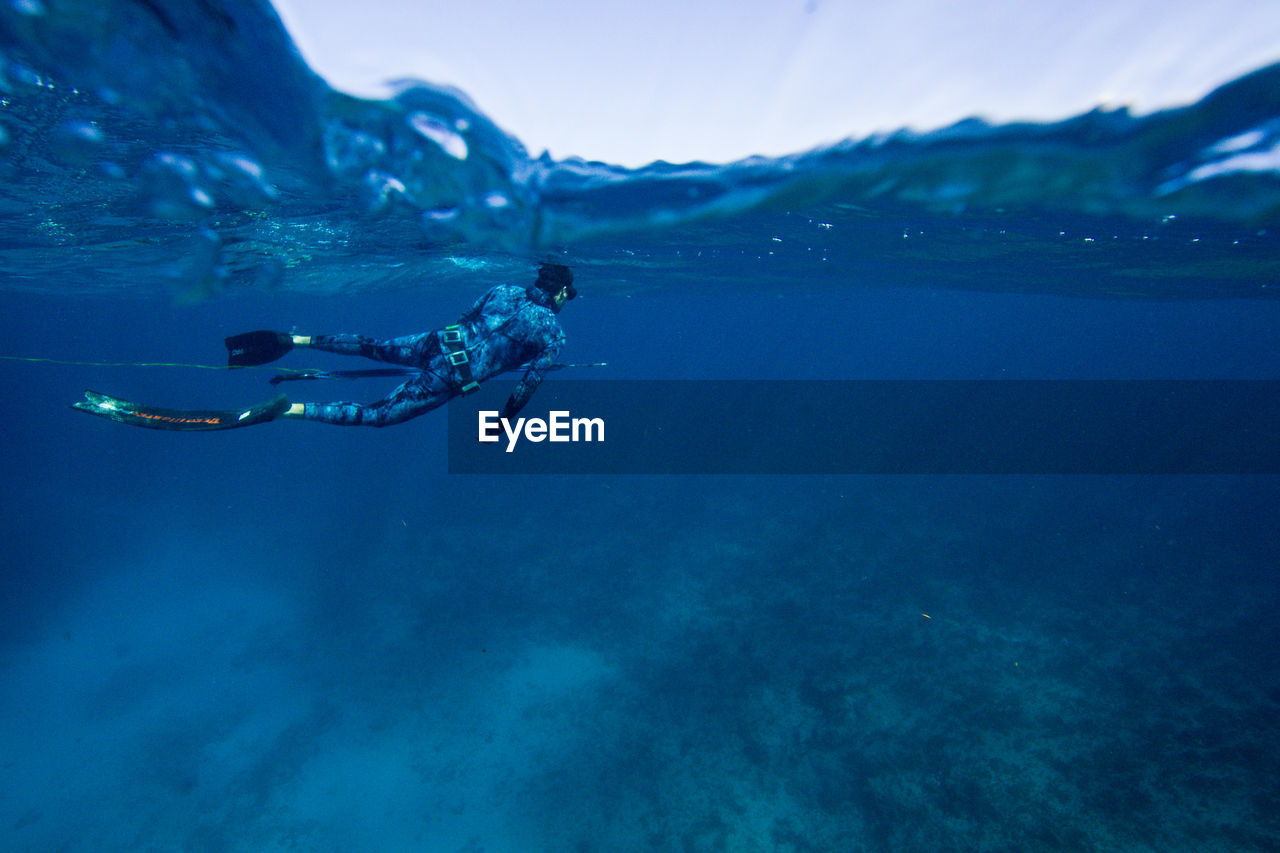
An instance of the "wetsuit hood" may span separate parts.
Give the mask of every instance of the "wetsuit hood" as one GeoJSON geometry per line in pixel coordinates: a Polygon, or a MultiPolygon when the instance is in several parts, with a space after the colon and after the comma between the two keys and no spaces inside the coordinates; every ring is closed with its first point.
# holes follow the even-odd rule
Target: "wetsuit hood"
{"type": "Polygon", "coordinates": [[[553,298],[562,291],[566,293],[565,301],[575,299],[577,291],[573,284],[574,276],[572,270],[565,265],[547,262],[540,266],[538,276],[532,286],[531,293],[533,289],[541,290],[546,296],[554,313],[558,313],[563,303],[557,305],[553,298]]]}
{"type": "Polygon", "coordinates": [[[547,308],[558,314],[558,309],[555,304],[553,294],[535,285],[531,285],[526,288],[526,293],[530,300],[536,304],[547,308]]]}

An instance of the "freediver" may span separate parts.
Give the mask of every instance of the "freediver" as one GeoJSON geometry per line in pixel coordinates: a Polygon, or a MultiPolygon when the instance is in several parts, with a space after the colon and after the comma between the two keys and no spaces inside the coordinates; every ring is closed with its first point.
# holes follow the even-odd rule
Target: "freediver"
{"type": "Polygon", "coordinates": [[[557,316],[564,304],[577,296],[571,269],[558,263],[543,263],[534,282],[526,287],[499,284],[488,291],[454,324],[441,329],[385,340],[350,334],[304,336],[272,331],[253,331],[225,339],[230,367],[248,367],[272,362],[296,348],[308,348],[345,355],[356,355],[413,369],[410,378],[384,398],[368,405],[345,402],[295,404],[282,395],[262,405],[239,411],[198,411],[165,409],[137,404],[89,391],[77,409],[120,422],[157,429],[186,430],[227,429],[281,418],[309,420],[341,425],[384,426],[401,423],[439,407],[454,398],[474,392],[489,377],[524,367],[523,377],[501,411],[501,418],[513,419],[533,395],[548,370],[553,369],[566,338],[557,316]]]}

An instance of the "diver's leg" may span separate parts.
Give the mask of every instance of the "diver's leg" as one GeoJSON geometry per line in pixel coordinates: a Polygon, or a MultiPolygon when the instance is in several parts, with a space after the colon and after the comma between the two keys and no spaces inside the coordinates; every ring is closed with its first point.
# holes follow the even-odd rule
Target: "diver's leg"
{"type": "Polygon", "coordinates": [[[345,355],[355,355],[390,363],[414,367],[423,367],[434,352],[436,339],[434,331],[384,340],[354,334],[293,336],[294,345],[345,355]]]}
{"type": "Polygon", "coordinates": [[[339,425],[352,425],[381,427],[401,423],[447,403],[453,394],[445,384],[427,376],[404,383],[384,399],[372,404],[364,405],[346,402],[293,404],[283,416],[339,425]]]}

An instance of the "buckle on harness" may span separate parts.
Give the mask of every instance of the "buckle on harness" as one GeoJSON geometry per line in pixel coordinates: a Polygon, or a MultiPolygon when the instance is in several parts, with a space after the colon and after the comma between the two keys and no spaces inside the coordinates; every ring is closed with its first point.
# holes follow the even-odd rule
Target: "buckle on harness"
{"type": "Polygon", "coordinates": [[[459,325],[455,324],[444,328],[439,333],[442,353],[449,365],[455,368],[460,385],[459,390],[463,396],[477,391],[481,385],[473,378],[469,365],[470,359],[465,347],[465,332],[459,325]]]}

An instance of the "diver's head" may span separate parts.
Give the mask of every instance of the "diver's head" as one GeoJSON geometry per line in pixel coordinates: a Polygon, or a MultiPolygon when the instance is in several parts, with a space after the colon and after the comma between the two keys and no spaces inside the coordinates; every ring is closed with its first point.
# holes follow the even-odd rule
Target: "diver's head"
{"type": "Polygon", "coordinates": [[[564,303],[576,297],[577,293],[576,289],[573,285],[573,273],[569,267],[554,263],[543,263],[539,269],[539,274],[534,286],[546,292],[552,301],[553,310],[557,312],[563,307],[564,303]]]}

